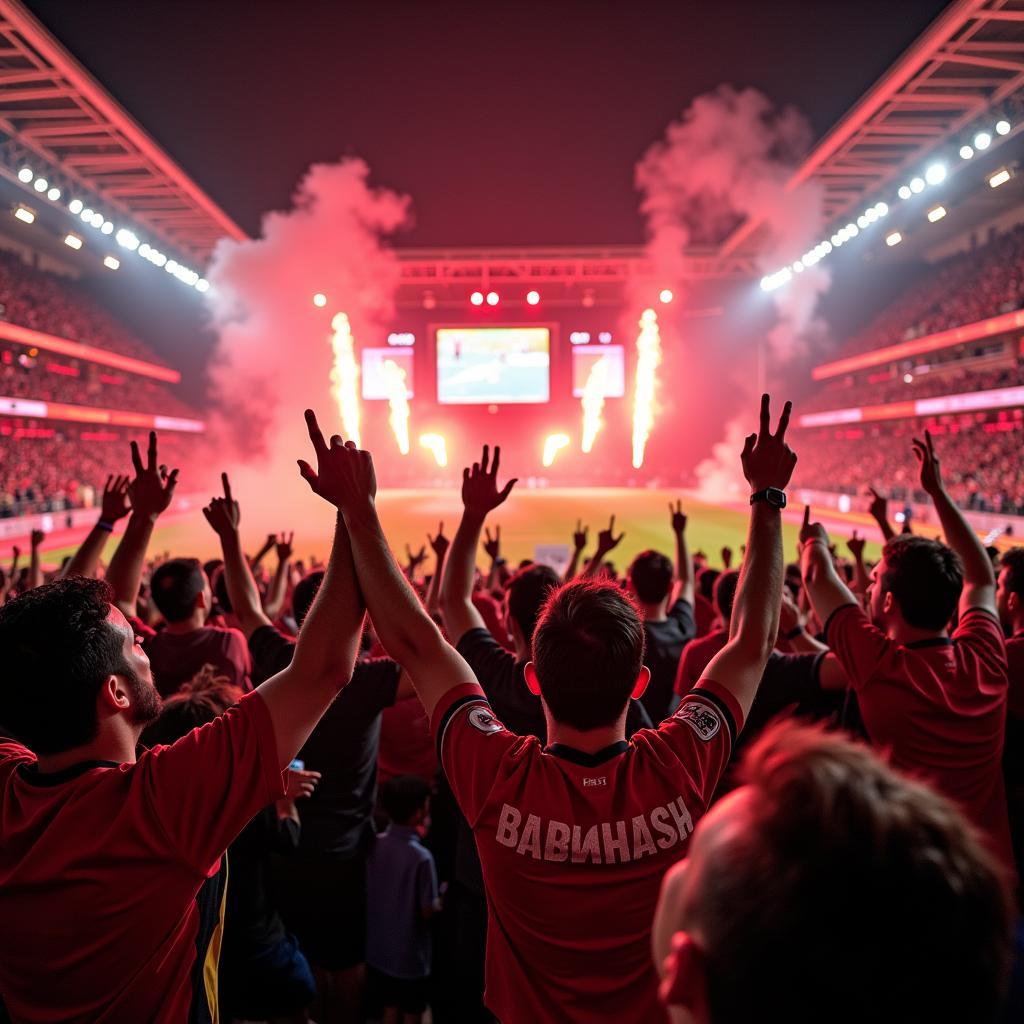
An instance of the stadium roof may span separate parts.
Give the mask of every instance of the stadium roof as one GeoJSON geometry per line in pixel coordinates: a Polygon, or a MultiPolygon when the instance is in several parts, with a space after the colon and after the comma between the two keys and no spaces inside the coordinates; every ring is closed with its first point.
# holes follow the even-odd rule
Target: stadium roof
{"type": "MultiPolygon", "coordinates": [[[[841,218],[930,152],[991,108],[1006,101],[1024,86],[1024,3],[1020,0],[955,0],[948,7],[836,125],[818,142],[788,183],[791,190],[811,181],[823,186],[826,224],[841,218]]],[[[750,219],[738,227],[722,245],[722,255],[757,247],[759,223],[750,219]]]]}
{"type": "Polygon", "coordinates": [[[6,173],[33,154],[77,186],[131,220],[173,250],[204,266],[215,242],[222,237],[245,238],[245,233],[164,151],[18,0],[0,0],[0,148],[6,173]]]}

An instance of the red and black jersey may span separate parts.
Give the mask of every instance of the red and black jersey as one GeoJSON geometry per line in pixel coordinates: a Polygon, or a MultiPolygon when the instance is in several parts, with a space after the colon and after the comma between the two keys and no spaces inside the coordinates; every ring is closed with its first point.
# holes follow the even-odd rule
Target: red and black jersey
{"type": "Polygon", "coordinates": [[[887,752],[894,767],[928,782],[958,804],[981,831],[993,852],[1008,869],[1014,870],[1008,823],[1005,789],[1000,764],[1003,749],[1008,689],[1007,651],[1002,629],[993,614],[981,608],[967,611],[952,636],[898,645],[872,624],[859,605],[846,605],[836,610],[826,625],[826,640],[841,663],[855,691],[864,725],[873,745],[887,752]]]}
{"type": "Polygon", "coordinates": [[[86,762],[49,775],[38,772],[34,755],[18,744],[0,743],[0,991],[14,1020],[30,1022],[216,1022],[218,1017],[216,981],[223,905],[226,847],[256,812],[284,794],[272,722],[264,700],[253,692],[220,717],[171,745],[144,752],[136,763],[86,762]]]}
{"type": "Polygon", "coordinates": [[[474,834],[482,865],[489,910],[485,1002],[500,1020],[542,1022],[663,1021],[650,949],[650,930],[662,876],[669,866],[685,856],[694,825],[706,809],[742,724],[739,708],[726,689],[705,680],[658,729],[642,729],[631,738],[592,755],[556,744],[544,748],[536,737],[511,734],[495,718],[481,690],[473,684],[454,688],[436,707],[433,725],[446,775],[474,834]]]}

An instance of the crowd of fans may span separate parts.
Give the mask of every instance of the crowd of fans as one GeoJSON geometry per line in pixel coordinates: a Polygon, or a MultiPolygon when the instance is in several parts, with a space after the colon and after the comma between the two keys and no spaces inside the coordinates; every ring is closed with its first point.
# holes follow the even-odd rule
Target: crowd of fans
{"type": "MultiPolygon", "coordinates": [[[[463,1022],[695,1022],[1014,1021],[1023,1013],[1017,881],[1024,858],[1024,548],[998,555],[982,547],[948,492],[960,466],[959,433],[904,440],[905,485],[932,501],[947,543],[892,532],[884,495],[872,507],[887,544],[873,567],[855,534],[842,553],[805,509],[799,563],[784,566],[781,507],[798,459],[787,443],[788,403],[774,429],[768,398],[739,458],[753,497],[739,568],[690,551],[682,504],[665,514],[667,550],[639,553],[620,580],[609,561],[624,534],[578,523],[568,566],[506,565],[494,512],[515,495],[495,449],[463,472],[461,521],[450,540],[441,524],[399,567],[376,515],[372,457],[322,432],[307,411],[311,447],[298,471],[337,523],[328,564],[297,563],[291,536],[272,536],[250,557],[242,549],[243,512],[228,481],[203,511],[222,548],[216,562],[148,554],[155,524],[173,497],[179,474],[156,436],[106,483],[99,518],[73,558],[47,581],[34,548],[29,568],[5,575],[0,596],[0,723],[11,740],[0,745],[0,993],[13,1021],[357,1020],[463,1022]],[[119,520],[126,525],[108,566],[99,559],[119,520]]],[[[804,434],[801,461],[825,448],[804,434]]]]}
{"type": "MultiPolygon", "coordinates": [[[[51,420],[0,418],[0,519],[38,513],[56,513],[97,505],[105,479],[123,469],[123,451],[133,432],[122,428],[73,425],[51,420]]],[[[178,464],[185,463],[194,448],[194,436],[167,432],[164,441],[168,456],[178,464]]]]}
{"type": "Polygon", "coordinates": [[[0,250],[0,319],[65,339],[76,341],[123,355],[151,362],[160,362],[148,347],[130,331],[120,323],[82,287],[71,279],[33,267],[17,254],[0,250]]]}
{"type": "Polygon", "coordinates": [[[957,254],[929,268],[916,284],[908,288],[862,331],[849,340],[846,346],[848,353],[884,347],[1019,309],[1024,301],[1024,225],[1019,225],[971,251],[957,254]]]}
{"type": "Polygon", "coordinates": [[[1024,410],[1014,409],[1000,413],[910,419],[807,430],[801,438],[804,453],[797,475],[797,484],[807,489],[856,494],[866,484],[888,489],[893,497],[911,504],[928,500],[904,455],[912,437],[920,435],[926,427],[942,438],[947,457],[946,481],[949,494],[962,509],[1013,515],[1024,515],[1024,478],[1020,471],[1020,455],[1024,433],[1024,410]]]}
{"type": "Polygon", "coordinates": [[[805,411],[810,412],[842,408],[850,408],[1012,387],[1024,384],[1024,357],[1018,357],[1013,365],[988,366],[976,364],[954,369],[942,367],[940,372],[913,372],[894,369],[890,376],[880,379],[877,373],[869,380],[845,380],[826,386],[807,401],[805,411]]]}
{"type": "Polygon", "coordinates": [[[116,409],[190,418],[196,418],[195,410],[180,399],[167,385],[145,377],[108,369],[97,364],[56,356],[36,350],[36,356],[23,346],[0,342],[0,398],[19,398],[116,409]]]}

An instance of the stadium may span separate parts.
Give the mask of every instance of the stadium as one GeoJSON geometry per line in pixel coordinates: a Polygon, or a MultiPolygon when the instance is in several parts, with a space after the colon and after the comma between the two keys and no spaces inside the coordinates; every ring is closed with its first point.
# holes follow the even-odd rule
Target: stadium
{"type": "MultiPolygon", "coordinates": [[[[651,686],[666,686],[663,703],[622,696],[657,725],[667,712],[705,747],[750,726],[746,787],[772,778],[772,756],[856,760],[862,747],[884,751],[899,779],[887,800],[945,819],[914,789],[930,770],[885,731],[916,715],[933,724],[913,750],[930,764],[1004,766],[968,792],[935,785],[966,814],[964,853],[945,879],[978,856],[970,914],[1000,916],[985,871],[1024,865],[1024,663],[1007,650],[1020,637],[1015,558],[1024,537],[1024,0],[914,1],[898,30],[887,4],[830,4],[811,56],[792,48],[767,72],[748,52],[769,14],[752,4],[694,15],[695,38],[720,38],[724,18],[745,19],[735,55],[680,52],[675,94],[648,67],[687,33],[682,13],[569,2],[471,26],[459,5],[396,5],[407,37],[370,6],[277,13],[236,4],[123,11],[131,55],[121,67],[117,5],[0,0],[0,648],[37,627],[2,610],[80,578],[105,580],[155,665],[181,626],[241,633],[238,678],[188,651],[155,684],[167,707],[217,678],[234,699],[301,657],[303,620],[325,623],[329,580],[358,579],[360,663],[392,694],[367,720],[369,766],[344,776],[329,812],[360,836],[327,855],[285,870],[268,852],[264,870],[305,973],[292,1002],[218,966],[203,919],[184,930],[197,951],[189,984],[161,995],[159,1014],[130,986],[112,1002],[62,952],[74,994],[51,1004],[18,979],[25,965],[14,943],[0,938],[0,1020],[732,1021],[746,1017],[713,987],[697,997],[686,965],[687,929],[674,930],[675,975],[662,977],[663,1010],[650,963],[651,908],[664,874],[659,919],[674,896],[667,864],[642,879],[646,844],[657,854],[692,832],[723,788],[674,791],[652,810],[595,810],[590,846],[576,819],[529,807],[507,764],[482,751],[467,771],[509,785],[494,829],[498,855],[472,849],[484,784],[459,783],[413,692],[423,648],[374,616],[374,602],[404,607],[398,591],[377,596],[387,572],[360,548],[361,507],[328,496],[328,453],[304,416],[372,454],[383,549],[390,548],[425,609],[475,674],[490,704],[469,712],[466,732],[555,734],[560,704],[541,680],[617,664],[613,648],[593,661],[587,641],[561,662],[544,662],[540,637],[558,597],[515,612],[514,581],[543,570],[570,589],[577,573],[622,593],[641,614],[651,686]],[[616,884],[614,830],[632,828],[631,875],[646,895],[633,943],[595,938],[591,955],[616,960],[588,978],[585,995],[571,979],[586,971],[546,905],[540,867],[518,873],[509,861],[600,863],[593,887],[616,884]],[[988,700],[935,683],[943,711],[930,715],[888,696],[882,715],[868,705],[891,654],[834,626],[855,603],[899,649],[954,649],[981,607],[1003,653],[978,655],[988,700]],[[412,882],[355,882],[385,821],[418,829],[452,898],[424,897],[427,968],[400,970],[392,947],[374,946],[374,905],[387,905],[412,882]],[[754,674],[771,699],[687,676],[686,648],[718,636],[716,652],[761,617],[770,623],[765,659],[754,674]],[[760,400],[798,458],[777,486],[747,460],[760,400]],[[304,884],[342,916],[370,914],[368,958],[295,911],[304,884]],[[497,697],[463,648],[486,625],[523,693],[497,697]],[[858,754],[784,736],[769,750],[774,715],[837,725],[859,739],[858,754]],[[758,578],[757,504],[781,491],[781,564],[758,578]],[[900,571],[888,546],[905,534],[931,545],[933,563],[883,593],[900,571]],[[659,671],[650,659],[678,597],[693,627],[659,671]],[[180,623],[157,599],[198,558],[192,603],[180,623]],[[938,602],[949,573],[964,587],[959,609],[933,622],[911,603],[938,602]],[[427,778],[406,822],[380,782],[427,778]],[[466,559],[467,612],[450,593],[459,582],[445,534],[466,559]],[[262,628],[292,645],[282,662],[255,645],[262,628]],[[477,522],[470,515],[480,474],[495,488],[477,522]],[[999,788],[1001,832],[976,804],[999,788]],[[848,30],[851,53],[841,69],[826,66],[848,30]],[[144,525],[143,475],[161,492],[144,525]],[[774,613],[754,605],[753,590],[776,592],[774,613]],[[591,56],[565,56],[578,27],[591,56]],[[986,713],[1003,717],[966,752],[986,713]],[[458,549],[468,521],[484,544],[458,549]],[[831,577],[850,601],[822,598],[831,577]]],[[[1021,928],[988,960],[1016,965],[975,981],[988,997],[927,1019],[1011,1020],[1024,1005],[1021,928]]],[[[33,915],[19,860],[0,855],[0,914],[33,915]]],[[[297,795],[314,804],[321,769],[313,737],[293,747],[297,795]]],[[[0,735],[32,745],[26,708],[0,700],[0,735]]],[[[902,989],[881,1019],[926,1019],[902,989]]],[[[196,804],[196,819],[248,820],[239,807],[196,804]]],[[[0,819],[16,801],[0,745],[0,819]]],[[[338,654],[347,656],[343,598],[334,598],[338,654]]],[[[779,1019],[858,1019],[789,1007],[779,1019]]],[[[18,654],[17,665],[48,673],[42,654],[18,654]]],[[[575,740],[608,721],[572,719],[575,740]]],[[[809,842],[809,858],[853,857],[809,842]]],[[[757,988],[764,976],[729,975],[739,989],[757,988]]],[[[123,760],[82,743],[97,766],[123,760]]],[[[804,28],[807,9],[789,3],[785,17],[804,28]]],[[[456,703],[441,728],[461,736],[456,703]]],[[[587,911],[596,936],[609,916],[587,911]]]]}

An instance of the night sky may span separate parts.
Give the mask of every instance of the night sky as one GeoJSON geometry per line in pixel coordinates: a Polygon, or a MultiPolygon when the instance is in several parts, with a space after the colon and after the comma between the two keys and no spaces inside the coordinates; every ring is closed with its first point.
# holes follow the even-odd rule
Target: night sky
{"type": "Polygon", "coordinates": [[[311,163],[351,154],[367,159],[375,182],[411,193],[417,221],[396,243],[428,246],[639,243],[644,239],[632,177],[634,162],[694,97],[724,82],[759,87],[776,102],[797,104],[820,136],[850,107],[946,5],[938,0],[831,0],[694,3],[591,2],[505,3],[350,3],[304,0],[282,3],[218,0],[27,0],[27,5],[108,90],[245,230],[256,233],[262,211],[285,206],[298,178],[311,163]]]}

